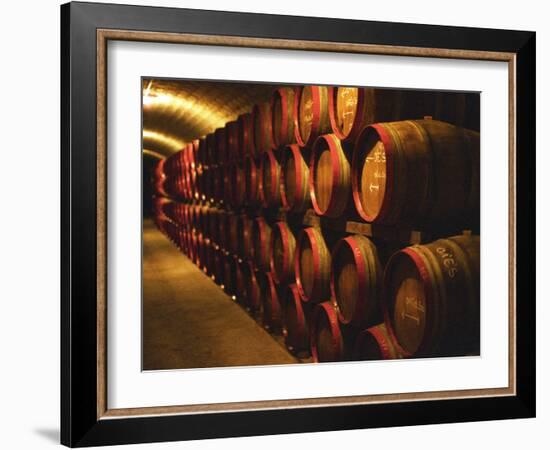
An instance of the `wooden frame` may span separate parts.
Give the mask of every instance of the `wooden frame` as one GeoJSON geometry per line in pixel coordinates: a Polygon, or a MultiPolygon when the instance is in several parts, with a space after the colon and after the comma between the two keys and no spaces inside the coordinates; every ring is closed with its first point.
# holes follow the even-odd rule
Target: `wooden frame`
{"type": "Polygon", "coordinates": [[[527,417],[535,416],[535,312],[534,229],[535,197],[535,33],[526,32],[372,22],[84,3],[70,3],[61,7],[62,39],[62,83],[61,104],[62,126],[61,190],[62,212],[61,246],[62,274],[61,350],[62,356],[61,440],[64,445],[81,446],[330,430],[527,417]],[[251,47],[508,61],[510,77],[509,146],[510,205],[509,388],[499,389],[310,399],[118,410],[108,409],[106,398],[106,142],[106,44],[108,40],[125,40],[251,47]]]}

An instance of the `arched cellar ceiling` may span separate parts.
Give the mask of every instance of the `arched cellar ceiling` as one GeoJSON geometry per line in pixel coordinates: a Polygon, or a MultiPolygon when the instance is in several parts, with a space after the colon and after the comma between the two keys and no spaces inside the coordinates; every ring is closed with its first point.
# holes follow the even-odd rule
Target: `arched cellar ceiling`
{"type": "Polygon", "coordinates": [[[254,105],[259,102],[269,100],[276,86],[267,84],[257,84],[233,82],[223,82],[184,80],[169,80],[150,78],[143,78],[143,148],[167,156],[180,149],[187,143],[194,139],[200,138],[231,121],[236,119],[240,114],[251,111],[254,105]]]}

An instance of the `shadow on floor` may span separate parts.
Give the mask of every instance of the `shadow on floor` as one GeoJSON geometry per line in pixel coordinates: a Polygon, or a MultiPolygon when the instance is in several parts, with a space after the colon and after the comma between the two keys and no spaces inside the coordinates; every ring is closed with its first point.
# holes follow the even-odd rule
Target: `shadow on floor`
{"type": "Polygon", "coordinates": [[[60,443],[60,433],[59,429],[49,428],[42,428],[38,429],[35,429],[34,432],[38,435],[51,442],[58,444],[60,443]]]}

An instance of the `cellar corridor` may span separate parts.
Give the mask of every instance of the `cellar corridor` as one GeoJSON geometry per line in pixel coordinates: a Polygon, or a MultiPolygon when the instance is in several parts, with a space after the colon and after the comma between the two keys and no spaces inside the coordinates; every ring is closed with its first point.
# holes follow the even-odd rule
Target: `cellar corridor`
{"type": "Polygon", "coordinates": [[[168,240],[163,236],[150,219],[145,219],[143,225],[143,370],[149,370],[283,364],[298,362],[291,354],[253,319],[242,307],[233,301],[211,280],[204,274],[168,240]]]}

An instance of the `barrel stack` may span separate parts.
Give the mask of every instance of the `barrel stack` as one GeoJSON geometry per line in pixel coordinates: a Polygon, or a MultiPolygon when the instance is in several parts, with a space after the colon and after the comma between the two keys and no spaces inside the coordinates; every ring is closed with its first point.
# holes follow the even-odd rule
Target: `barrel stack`
{"type": "Polygon", "coordinates": [[[275,336],[279,336],[290,352],[305,361],[328,362],[479,354],[479,104],[465,93],[441,93],[371,88],[308,86],[277,86],[270,97],[237,115],[224,126],[196,140],[157,164],[153,177],[155,225],[199,268],[275,336]]]}

